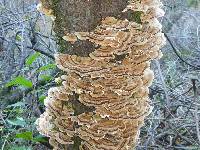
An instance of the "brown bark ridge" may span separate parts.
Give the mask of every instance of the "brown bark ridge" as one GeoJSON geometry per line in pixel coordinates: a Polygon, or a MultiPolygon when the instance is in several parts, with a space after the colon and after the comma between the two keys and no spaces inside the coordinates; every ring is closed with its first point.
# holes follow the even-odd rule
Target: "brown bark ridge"
{"type": "Polygon", "coordinates": [[[56,32],[62,53],[55,55],[57,66],[68,74],[56,79],[62,82],[62,86],[51,88],[45,101],[46,110],[37,121],[37,127],[41,134],[50,137],[50,144],[56,149],[60,150],[64,149],[85,150],[129,150],[135,147],[137,143],[140,128],[144,122],[144,118],[151,112],[151,108],[148,95],[150,86],[153,79],[153,73],[150,69],[150,60],[161,57],[160,47],[164,46],[165,40],[158,18],[165,14],[160,7],[162,6],[159,0],[74,0],[41,0],[41,4],[37,8],[55,19],[54,31],[56,32]]]}
{"type": "Polygon", "coordinates": [[[75,54],[81,56],[86,56],[95,49],[95,45],[92,43],[88,41],[78,41],[72,45],[71,43],[65,41],[60,37],[63,37],[66,33],[83,32],[87,32],[92,31],[100,24],[102,19],[108,16],[118,17],[119,19],[122,15],[122,12],[126,7],[128,3],[128,0],[74,0],[41,0],[42,3],[45,8],[53,10],[51,11],[50,11],[55,18],[55,23],[54,30],[56,33],[58,37],[60,47],[62,52],[70,54],[75,54]]]}

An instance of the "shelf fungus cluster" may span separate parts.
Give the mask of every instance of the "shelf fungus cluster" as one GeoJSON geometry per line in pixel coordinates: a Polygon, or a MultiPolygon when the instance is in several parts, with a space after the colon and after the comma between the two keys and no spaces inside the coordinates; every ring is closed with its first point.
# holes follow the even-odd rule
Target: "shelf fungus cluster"
{"type": "MultiPolygon", "coordinates": [[[[88,57],[83,57],[75,55],[63,54],[55,54],[57,66],[68,74],[60,77],[59,80],[62,80],[62,86],[49,89],[48,96],[45,100],[46,111],[37,121],[37,128],[42,134],[50,137],[50,143],[54,148],[59,150],[66,149],[69,145],[73,145],[77,137],[82,140],[79,146],[79,150],[129,150],[136,146],[138,139],[139,131],[144,122],[144,118],[151,112],[151,108],[148,96],[149,91],[148,87],[150,86],[154,76],[150,68],[150,60],[162,57],[160,49],[165,43],[165,39],[161,29],[162,25],[158,22],[158,18],[164,15],[159,0],[130,0],[129,4],[123,12],[130,11],[141,13],[139,22],[111,17],[102,18],[101,24],[97,26],[95,30],[90,32],[83,32],[67,33],[64,39],[73,43],[77,40],[87,40],[97,45],[95,51],[91,52],[88,57]],[[84,107],[88,107],[87,111],[78,112],[74,105],[74,101],[79,103],[84,107]]],[[[50,12],[45,9],[48,14],[50,12]]]]}

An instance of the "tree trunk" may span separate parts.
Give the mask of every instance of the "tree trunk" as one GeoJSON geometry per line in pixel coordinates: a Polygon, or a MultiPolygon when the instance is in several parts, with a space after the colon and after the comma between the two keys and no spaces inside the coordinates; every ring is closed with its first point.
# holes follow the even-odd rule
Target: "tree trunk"
{"type": "Polygon", "coordinates": [[[39,8],[46,14],[55,17],[55,21],[54,30],[57,36],[61,54],[55,55],[56,62],[59,68],[68,73],[68,76],[62,76],[59,80],[63,81],[61,87],[53,88],[49,90],[48,96],[45,101],[46,111],[37,121],[39,131],[43,134],[50,137],[50,144],[56,149],[91,150],[129,150],[136,146],[139,130],[150,111],[150,107],[148,97],[149,92],[148,89],[153,79],[153,75],[149,65],[149,61],[161,56],[159,49],[164,43],[164,36],[161,32],[160,25],[157,21],[157,17],[163,16],[163,12],[159,9],[160,5],[159,0],[143,0],[139,1],[119,0],[41,0],[42,4],[39,8]]]}
{"type": "MultiPolygon", "coordinates": [[[[59,51],[63,53],[80,56],[87,56],[95,50],[95,45],[89,41],[77,41],[76,43],[72,44],[66,41],[62,38],[66,33],[83,32],[88,32],[92,31],[100,24],[102,20],[108,16],[119,18],[123,17],[122,11],[125,9],[128,4],[128,0],[72,0],[41,0],[43,6],[49,9],[53,9],[53,16],[55,16],[55,20],[54,31],[56,34],[58,39],[58,43],[60,47],[59,51]]],[[[88,109],[76,101],[75,107],[76,113],[80,114],[80,112],[84,112],[88,109]]],[[[79,150],[80,142],[80,138],[76,137],[73,146],[68,147],[68,149],[79,150]]]]}
{"type": "Polygon", "coordinates": [[[77,41],[76,43],[72,44],[71,43],[64,40],[61,38],[64,36],[68,33],[81,32],[88,32],[92,31],[101,23],[102,19],[103,19],[109,16],[112,17],[121,18],[125,16],[122,12],[126,7],[128,4],[128,0],[73,0],[41,0],[42,4],[48,9],[52,9],[52,13],[55,18],[55,22],[54,31],[56,32],[58,39],[60,47],[60,52],[65,53],[71,54],[75,54],[79,56],[88,56],[88,54],[95,50],[95,45],[88,41],[77,41]]]}

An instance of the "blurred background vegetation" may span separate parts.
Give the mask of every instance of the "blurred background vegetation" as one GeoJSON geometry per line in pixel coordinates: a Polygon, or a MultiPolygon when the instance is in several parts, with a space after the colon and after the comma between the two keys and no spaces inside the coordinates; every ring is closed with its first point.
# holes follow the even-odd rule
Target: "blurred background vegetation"
{"type": "MultiPolygon", "coordinates": [[[[53,54],[59,51],[54,33],[52,29],[53,24],[51,18],[45,16],[36,10],[38,0],[0,0],[0,146],[1,150],[46,150],[50,149],[47,138],[40,135],[35,128],[35,121],[44,110],[44,106],[43,101],[47,95],[48,88],[56,85],[54,79],[60,75],[60,73],[54,63],[53,54]]],[[[155,79],[153,84],[150,89],[150,97],[154,108],[152,113],[146,118],[145,125],[141,130],[139,142],[136,150],[200,150],[200,96],[200,6],[200,0],[163,0],[163,8],[167,14],[160,20],[163,25],[163,30],[167,39],[167,44],[162,50],[164,55],[161,60],[153,62],[152,67],[155,73],[155,79]]]]}

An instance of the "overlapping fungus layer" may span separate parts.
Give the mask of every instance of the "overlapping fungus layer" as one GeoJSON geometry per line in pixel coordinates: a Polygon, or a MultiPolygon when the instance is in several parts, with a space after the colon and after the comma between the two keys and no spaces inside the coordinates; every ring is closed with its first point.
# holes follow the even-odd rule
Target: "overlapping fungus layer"
{"type": "Polygon", "coordinates": [[[161,30],[161,26],[157,19],[164,14],[160,8],[161,4],[159,0],[131,0],[124,12],[130,10],[141,13],[139,23],[131,21],[117,19],[113,17],[108,17],[103,19],[101,25],[97,26],[93,32],[77,32],[72,34],[68,34],[63,38],[70,42],[74,42],[77,40],[88,40],[98,45],[98,48],[87,57],[82,57],[74,55],[60,54],[55,55],[57,65],[61,70],[66,71],[68,75],[61,76],[62,82],[62,86],[49,89],[48,97],[45,100],[46,111],[37,121],[39,131],[50,138],[50,144],[56,149],[67,149],[68,145],[73,144],[75,137],[79,137],[82,142],[80,146],[80,150],[130,150],[136,145],[140,128],[143,124],[145,117],[150,113],[151,107],[149,104],[148,92],[149,93],[148,87],[150,86],[153,79],[153,73],[150,69],[150,60],[161,57],[160,47],[164,44],[165,40],[161,30]],[[71,98],[75,93],[79,102],[85,106],[96,108],[92,111],[76,114],[73,105],[73,101],[71,98]]]}

